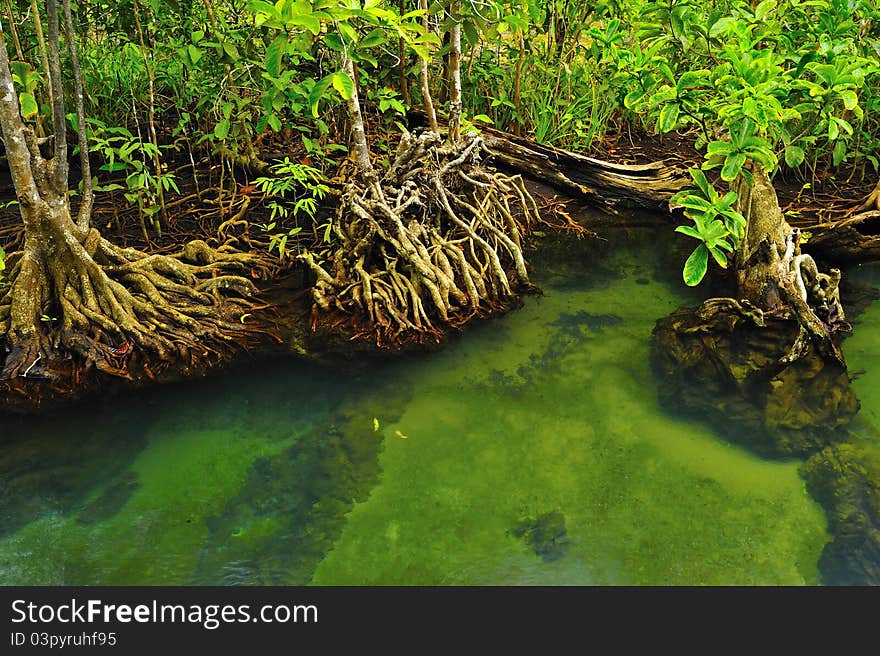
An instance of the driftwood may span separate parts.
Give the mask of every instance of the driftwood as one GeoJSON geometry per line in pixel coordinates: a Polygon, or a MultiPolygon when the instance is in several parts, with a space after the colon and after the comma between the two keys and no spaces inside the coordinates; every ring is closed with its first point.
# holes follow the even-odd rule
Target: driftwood
{"type": "Polygon", "coordinates": [[[660,162],[636,165],[616,164],[556,148],[545,146],[493,131],[488,131],[487,148],[495,154],[493,160],[496,164],[565,192],[577,198],[581,197],[615,215],[622,209],[643,209],[668,211],[668,202],[671,197],[690,183],[683,169],[660,162]]]}
{"type": "Polygon", "coordinates": [[[870,210],[836,221],[818,223],[796,219],[790,221],[792,225],[812,234],[809,241],[804,245],[804,249],[829,261],[837,262],[858,263],[880,260],[880,210],[870,210]]]}

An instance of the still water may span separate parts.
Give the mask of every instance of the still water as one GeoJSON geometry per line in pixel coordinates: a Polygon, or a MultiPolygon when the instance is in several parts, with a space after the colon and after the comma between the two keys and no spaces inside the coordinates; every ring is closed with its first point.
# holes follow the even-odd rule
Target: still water
{"type": "Polygon", "coordinates": [[[829,537],[822,509],[807,495],[795,461],[764,460],[724,440],[700,421],[672,416],[659,406],[648,361],[649,339],[655,320],[680,306],[700,301],[680,284],[680,261],[668,229],[647,240],[642,228],[638,240],[614,234],[613,246],[586,240],[546,248],[532,258],[534,276],[545,292],[505,317],[479,323],[439,352],[345,372],[289,360],[253,365],[218,377],[86,404],[40,419],[0,418],[0,585],[234,584],[548,584],[816,584],[818,556],[829,537]]]}

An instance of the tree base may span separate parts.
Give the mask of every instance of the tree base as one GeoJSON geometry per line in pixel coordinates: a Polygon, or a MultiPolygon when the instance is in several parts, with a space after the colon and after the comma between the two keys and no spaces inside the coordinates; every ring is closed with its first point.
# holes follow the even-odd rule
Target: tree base
{"type": "Polygon", "coordinates": [[[94,367],[104,373],[124,378],[130,377],[129,362],[137,354],[139,373],[154,376],[159,368],[170,366],[196,366],[200,360],[222,357],[220,353],[252,328],[245,321],[254,308],[257,290],[252,280],[267,276],[269,266],[267,257],[214,249],[201,241],[190,242],[176,255],[147,254],[133,249],[122,249],[101,238],[97,231],[92,229],[82,242],[63,228],[53,238],[55,246],[51,251],[26,247],[10,257],[10,273],[5,292],[0,298],[0,333],[6,353],[0,380],[53,377],[49,362],[71,357],[78,370],[94,367]]]}
{"type": "Polygon", "coordinates": [[[416,135],[404,133],[395,160],[382,177],[349,183],[332,226],[332,241],[327,247],[298,256],[317,278],[313,291],[316,323],[320,314],[338,316],[334,321],[349,325],[354,338],[370,337],[380,346],[398,346],[409,341],[439,340],[448,328],[459,326],[474,316],[488,314],[515,303],[520,292],[531,288],[523,252],[523,240],[539,217],[538,208],[519,177],[508,177],[487,170],[480,162],[487,154],[482,136],[470,136],[457,146],[445,146],[438,134],[429,131],[416,135]]]}

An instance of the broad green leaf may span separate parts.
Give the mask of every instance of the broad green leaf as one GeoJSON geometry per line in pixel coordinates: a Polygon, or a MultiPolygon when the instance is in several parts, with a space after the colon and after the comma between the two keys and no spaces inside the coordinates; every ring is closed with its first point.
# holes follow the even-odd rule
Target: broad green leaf
{"type": "Polygon", "coordinates": [[[266,50],[266,56],[265,61],[267,73],[273,77],[278,77],[281,71],[282,60],[288,44],[288,38],[286,34],[281,34],[273,40],[266,50]]]}
{"type": "Polygon", "coordinates": [[[726,268],[728,260],[726,256],[723,251],[719,250],[717,247],[709,248],[709,251],[718,264],[723,268],[726,268]]]}
{"type": "Polygon", "coordinates": [[[699,169],[690,169],[689,172],[695,183],[707,199],[712,199],[714,196],[714,190],[708,181],[704,173],[699,169]]]}
{"type": "Polygon", "coordinates": [[[786,164],[791,168],[795,168],[801,165],[806,157],[803,149],[794,145],[790,145],[786,146],[784,155],[786,164]]]}
{"type": "Polygon", "coordinates": [[[702,240],[702,236],[700,234],[696,229],[691,226],[686,226],[682,225],[675,228],[675,232],[681,233],[699,240],[702,240]]]}
{"type": "MultiPolygon", "coordinates": [[[[303,27],[316,36],[320,33],[321,29],[319,17],[313,14],[304,14],[292,17],[289,22],[293,25],[303,27]]],[[[340,27],[348,24],[342,23],[340,27]]]]}
{"type": "Polygon", "coordinates": [[[200,48],[190,43],[187,47],[187,52],[192,63],[194,66],[198,63],[202,56],[202,52],[200,48]]]}
{"type": "Polygon", "coordinates": [[[715,38],[726,31],[730,26],[736,22],[735,18],[728,16],[726,16],[721,18],[712,25],[709,32],[710,37],[715,38]]]}
{"type": "Polygon", "coordinates": [[[224,140],[228,136],[230,128],[230,123],[229,119],[224,119],[216,124],[214,130],[214,137],[219,140],[224,140]]]}
{"type": "Polygon", "coordinates": [[[833,141],[837,139],[839,135],[839,128],[837,123],[833,119],[833,117],[830,117],[828,123],[828,137],[829,141],[833,141]]]}
{"type": "Polygon", "coordinates": [[[332,82],[333,86],[339,94],[344,100],[348,100],[353,97],[355,90],[355,86],[353,81],[344,71],[337,71],[332,74],[332,82]]]}
{"type": "Polygon", "coordinates": [[[667,103],[661,110],[658,123],[659,132],[665,133],[673,130],[676,126],[680,109],[679,103],[667,103]]]}
{"type": "Polygon", "coordinates": [[[226,54],[236,63],[240,58],[240,56],[237,48],[232,42],[228,40],[223,42],[223,49],[226,54]]]}
{"type": "Polygon", "coordinates": [[[857,95],[854,91],[850,90],[843,90],[839,94],[844,103],[845,109],[849,110],[853,110],[858,104],[858,99],[857,95]]]}
{"type": "Polygon", "coordinates": [[[713,208],[712,204],[706,200],[695,195],[689,195],[682,198],[677,202],[677,206],[704,212],[711,211],[713,208]]]}
{"type": "Polygon", "coordinates": [[[359,36],[357,32],[350,24],[346,23],[338,23],[338,30],[345,38],[346,42],[351,43],[357,43],[359,39],[359,36]]]}
{"type": "Polygon", "coordinates": [[[275,132],[280,132],[282,128],[281,122],[277,115],[272,114],[267,117],[267,122],[272,128],[275,132]]]}
{"type": "Polygon", "coordinates": [[[262,0],[250,0],[248,3],[248,7],[252,12],[265,15],[278,20],[280,19],[280,13],[273,4],[262,0]]]}
{"type": "Polygon", "coordinates": [[[832,151],[833,161],[834,166],[838,166],[844,159],[847,153],[846,140],[838,140],[835,144],[832,151]]]}
{"type": "Polygon", "coordinates": [[[700,244],[693,252],[687,260],[683,269],[683,279],[686,285],[691,286],[696,286],[703,278],[707,270],[708,262],[708,251],[705,245],[700,244]]]}
{"type": "Polygon", "coordinates": [[[325,77],[314,86],[309,94],[309,103],[312,115],[314,118],[318,118],[318,106],[320,101],[331,84],[333,76],[332,74],[325,77]]]}
{"type": "Polygon", "coordinates": [[[646,95],[645,91],[641,89],[637,89],[630,92],[625,96],[624,101],[624,105],[629,109],[635,109],[638,104],[642,101],[646,95]]]}
{"type": "Polygon", "coordinates": [[[34,116],[39,113],[39,107],[32,93],[25,92],[20,94],[19,95],[19,99],[22,117],[26,119],[32,118],[34,116]]]}
{"type": "Polygon", "coordinates": [[[756,8],[754,12],[756,18],[763,20],[777,5],[777,0],[763,0],[756,8]]]}
{"type": "Polygon", "coordinates": [[[712,141],[707,146],[707,155],[720,155],[725,156],[735,151],[734,148],[730,142],[722,141],[712,141]]]}
{"type": "Polygon", "coordinates": [[[722,179],[726,181],[732,181],[738,176],[747,158],[745,154],[741,153],[735,153],[728,156],[725,160],[721,175],[722,179]]]}
{"type": "Polygon", "coordinates": [[[386,42],[387,41],[385,30],[381,28],[375,28],[361,40],[359,44],[361,48],[370,48],[378,46],[386,42]]]}

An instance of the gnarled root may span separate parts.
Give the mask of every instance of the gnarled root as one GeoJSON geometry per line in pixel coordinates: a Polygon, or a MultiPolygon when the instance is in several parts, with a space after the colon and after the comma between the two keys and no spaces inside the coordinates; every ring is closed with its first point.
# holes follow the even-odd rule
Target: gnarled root
{"type": "Polygon", "coordinates": [[[361,335],[375,332],[377,344],[394,342],[404,334],[409,338],[440,337],[442,327],[459,325],[472,316],[508,305],[523,290],[531,287],[522,249],[523,237],[538,218],[538,208],[519,177],[508,177],[489,171],[480,164],[486,152],[482,136],[469,136],[457,147],[445,147],[437,134],[425,131],[418,135],[404,134],[394,161],[382,178],[365,189],[353,183],[347,187],[333,229],[336,243],[317,254],[306,251],[298,257],[316,276],[313,298],[317,309],[344,313],[361,335]]]}
{"type": "Polygon", "coordinates": [[[0,335],[5,336],[6,358],[0,378],[47,376],[43,366],[55,352],[72,356],[84,367],[94,366],[109,374],[128,377],[127,359],[134,354],[147,351],[147,357],[140,358],[144,374],[153,375],[157,365],[176,363],[186,367],[218,355],[247,329],[239,319],[254,306],[249,299],[258,292],[251,279],[268,276],[268,260],[260,255],[220,252],[201,241],[190,242],[176,255],[149,254],[115,246],[93,230],[82,241],[72,232],[57,228],[51,236],[51,250],[27,244],[22,255],[14,257],[6,288],[0,288],[0,335]]]}

